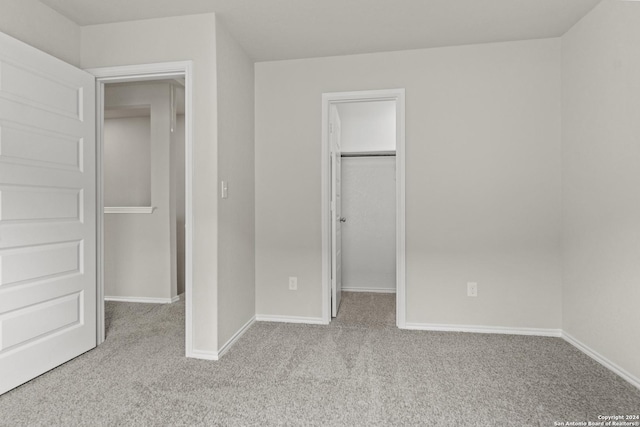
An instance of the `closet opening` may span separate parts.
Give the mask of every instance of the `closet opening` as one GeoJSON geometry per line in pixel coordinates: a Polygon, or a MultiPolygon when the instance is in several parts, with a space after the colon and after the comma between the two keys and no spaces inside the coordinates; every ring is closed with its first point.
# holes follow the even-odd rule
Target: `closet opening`
{"type": "Polygon", "coordinates": [[[331,318],[340,323],[389,324],[401,326],[404,319],[404,96],[404,90],[327,94],[323,96],[326,125],[323,150],[323,181],[324,187],[323,208],[325,232],[323,259],[323,283],[326,287],[325,318],[328,324],[331,318]]]}
{"type": "MultiPolygon", "coordinates": [[[[185,290],[185,101],[184,78],[104,84],[104,118],[102,128],[103,165],[104,277],[104,297],[107,314],[137,309],[150,310],[151,306],[142,307],[123,303],[141,303],[164,304],[178,303],[185,290]]],[[[110,316],[107,315],[105,326],[108,334],[110,316]]],[[[176,321],[180,318],[177,310],[176,321]]]]}

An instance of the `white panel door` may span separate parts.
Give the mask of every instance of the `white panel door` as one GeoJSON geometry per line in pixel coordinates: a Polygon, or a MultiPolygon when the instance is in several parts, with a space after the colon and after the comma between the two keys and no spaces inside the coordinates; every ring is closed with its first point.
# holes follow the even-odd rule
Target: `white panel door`
{"type": "Polygon", "coordinates": [[[343,219],[341,216],[341,146],[340,142],[341,129],[340,120],[336,105],[330,105],[330,130],[331,164],[332,188],[331,194],[332,218],[332,308],[332,317],[336,317],[338,312],[341,300],[342,284],[342,235],[341,226],[343,219]]]}
{"type": "Polygon", "coordinates": [[[12,38],[0,33],[0,394],[7,391],[95,347],[96,343],[96,254],[95,81],[91,75],[12,38]]]}

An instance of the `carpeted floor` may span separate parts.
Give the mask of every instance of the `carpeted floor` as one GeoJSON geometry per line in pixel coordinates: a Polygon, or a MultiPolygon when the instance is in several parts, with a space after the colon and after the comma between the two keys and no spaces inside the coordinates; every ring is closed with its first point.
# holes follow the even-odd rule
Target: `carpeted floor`
{"type": "Polygon", "coordinates": [[[268,323],[255,323],[220,361],[212,362],[184,358],[184,304],[158,305],[123,303],[107,303],[108,340],[98,348],[0,397],[0,426],[42,425],[47,426],[106,425],[202,425],[247,426],[293,425],[360,426],[404,425],[439,426],[553,426],[555,422],[597,420],[597,415],[640,414],[640,391],[558,338],[478,334],[402,331],[394,327],[394,295],[344,293],[340,316],[329,326],[268,323]]]}

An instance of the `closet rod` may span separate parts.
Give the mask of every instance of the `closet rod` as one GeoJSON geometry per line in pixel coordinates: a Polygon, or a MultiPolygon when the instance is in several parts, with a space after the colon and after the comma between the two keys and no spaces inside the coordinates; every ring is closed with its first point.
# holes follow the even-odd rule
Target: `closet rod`
{"type": "Polygon", "coordinates": [[[342,152],[344,153],[341,153],[341,157],[394,157],[396,156],[395,152],[354,152],[350,153],[346,152],[342,152]]]}

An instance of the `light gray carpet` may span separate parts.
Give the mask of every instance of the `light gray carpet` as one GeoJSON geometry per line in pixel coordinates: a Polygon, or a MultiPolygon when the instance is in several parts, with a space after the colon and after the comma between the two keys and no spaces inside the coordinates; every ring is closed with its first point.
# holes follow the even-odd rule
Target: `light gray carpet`
{"type": "Polygon", "coordinates": [[[225,425],[233,426],[312,425],[368,426],[397,425],[452,426],[553,426],[554,421],[593,421],[599,415],[640,413],[640,392],[560,339],[501,335],[401,331],[394,327],[394,296],[388,295],[345,293],[340,317],[329,326],[267,323],[256,323],[218,363],[184,358],[184,304],[162,305],[107,303],[108,337],[102,346],[0,397],[0,426],[150,425],[225,425]]]}

